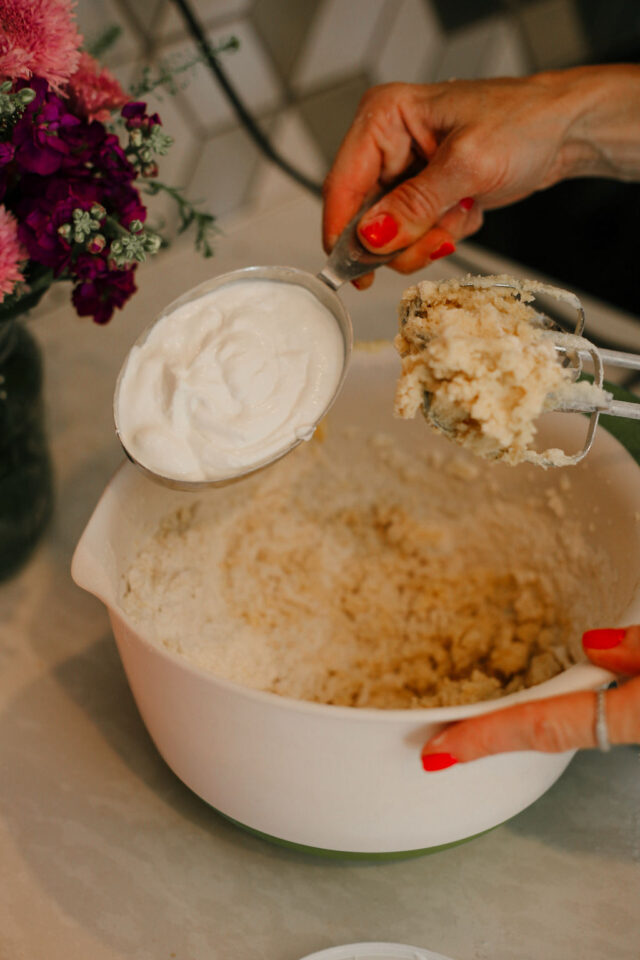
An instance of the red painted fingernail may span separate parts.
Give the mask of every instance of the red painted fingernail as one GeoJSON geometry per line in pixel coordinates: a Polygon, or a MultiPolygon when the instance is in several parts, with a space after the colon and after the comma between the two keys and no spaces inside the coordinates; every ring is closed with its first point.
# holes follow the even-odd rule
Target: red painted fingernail
{"type": "Polygon", "coordinates": [[[456,249],[454,244],[450,242],[445,242],[429,255],[432,261],[449,255],[453,253],[456,249]]]}
{"type": "Polygon", "coordinates": [[[583,634],[582,641],[583,647],[588,650],[605,650],[614,648],[621,643],[626,634],[626,630],[621,628],[615,628],[613,629],[595,629],[587,631],[583,634]]]}
{"type": "Polygon", "coordinates": [[[440,771],[458,763],[457,759],[449,753],[444,752],[440,753],[427,754],[422,756],[422,764],[425,771],[430,772],[440,771]]]}
{"type": "Polygon", "coordinates": [[[459,205],[466,211],[471,210],[475,202],[474,198],[470,197],[465,197],[459,201],[459,205]]]}
{"type": "Polygon", "coordinates": [[[385,213],[379,216],[360,230],[362,237],[373,247],[381,247],[391,242],[396,236],[398,232],[398,225],[395,219],[390,215],[385,213]]]}

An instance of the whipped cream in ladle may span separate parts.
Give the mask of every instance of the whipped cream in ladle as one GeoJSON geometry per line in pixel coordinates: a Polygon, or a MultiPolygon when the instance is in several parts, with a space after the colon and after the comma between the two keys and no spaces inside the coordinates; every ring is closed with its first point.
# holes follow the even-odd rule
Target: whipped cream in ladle
{"type": "Polygon", "coordinates": [[[131,350],[120,375],[114,402],[118,432],[127,454],[153,474],[181,482],[219,481],[245,473],[280,456],[299,441],[308,439],[337,392],[346,364],[345,338],[334,315],[317,297],[299,284],[268,279],[242,279],[227,283],[179,306],[157,321],[131,350]]]}

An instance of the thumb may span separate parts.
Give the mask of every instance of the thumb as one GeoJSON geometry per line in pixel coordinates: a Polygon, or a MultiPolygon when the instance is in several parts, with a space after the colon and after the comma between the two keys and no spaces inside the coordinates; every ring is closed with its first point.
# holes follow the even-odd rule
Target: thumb
{"type": "Polygon", "coordinates": [[[461,169],[454,165],[447,167],[437,154],[418,175],[405,180],[387,194],[364,214],[358,226],[359,237],[365,247],[378,253],[387,253],[411,246],[438,223],[446,211],[458,204],[462,198],[469,199],[475,194],[468,176],[464,177],[454,171],[461,169]]]}
{"type": "Polygon", "coordinates": [[[596,665],[620,675],[631,676],[640,674],[640,626],[630,626],[626,628],[618,628],[596,629],[585,632],[582,639],[583,649],[590,660],[596,665]]]}

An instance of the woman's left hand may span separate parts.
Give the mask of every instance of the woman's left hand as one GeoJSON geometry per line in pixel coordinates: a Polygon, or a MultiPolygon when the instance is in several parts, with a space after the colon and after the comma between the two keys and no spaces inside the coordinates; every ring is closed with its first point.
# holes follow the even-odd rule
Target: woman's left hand
{"type": "MultiPolygon", "coordinates": [[[[559,752],[596,746],[596,693],[587,691],[527,702],[453,724],[425,744],[422,753],[423,768],[429,772],[445,769],[458,762],[469,762],[488,755],[512,751],[533,750],[545,752],[559,752]]],[[[608,690],[605,696],[608,737],[612,744],[640,743],[640,625],[625,628],[587,631],[583,637],[583,648],[591,662],[622,677],[631,678],[616,688],[608,690]]]]}

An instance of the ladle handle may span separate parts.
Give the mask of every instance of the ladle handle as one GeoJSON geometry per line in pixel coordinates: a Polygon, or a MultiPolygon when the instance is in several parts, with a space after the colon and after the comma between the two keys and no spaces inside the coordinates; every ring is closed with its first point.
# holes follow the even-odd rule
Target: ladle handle
{"type": "Polygon", "coordinates": [[[357,235],[357,225],[364,212],[368,209],[383,196],[383,192],[377,192],[368,199],[342,232],[335,245],[324,268],[317,274],[318,278],[325,282],[331,289],[336,290],[345,283],[358,278],[387,263],[398,255],[399,251],[381,255],[372,253],[363,246],[357,235]]]}

